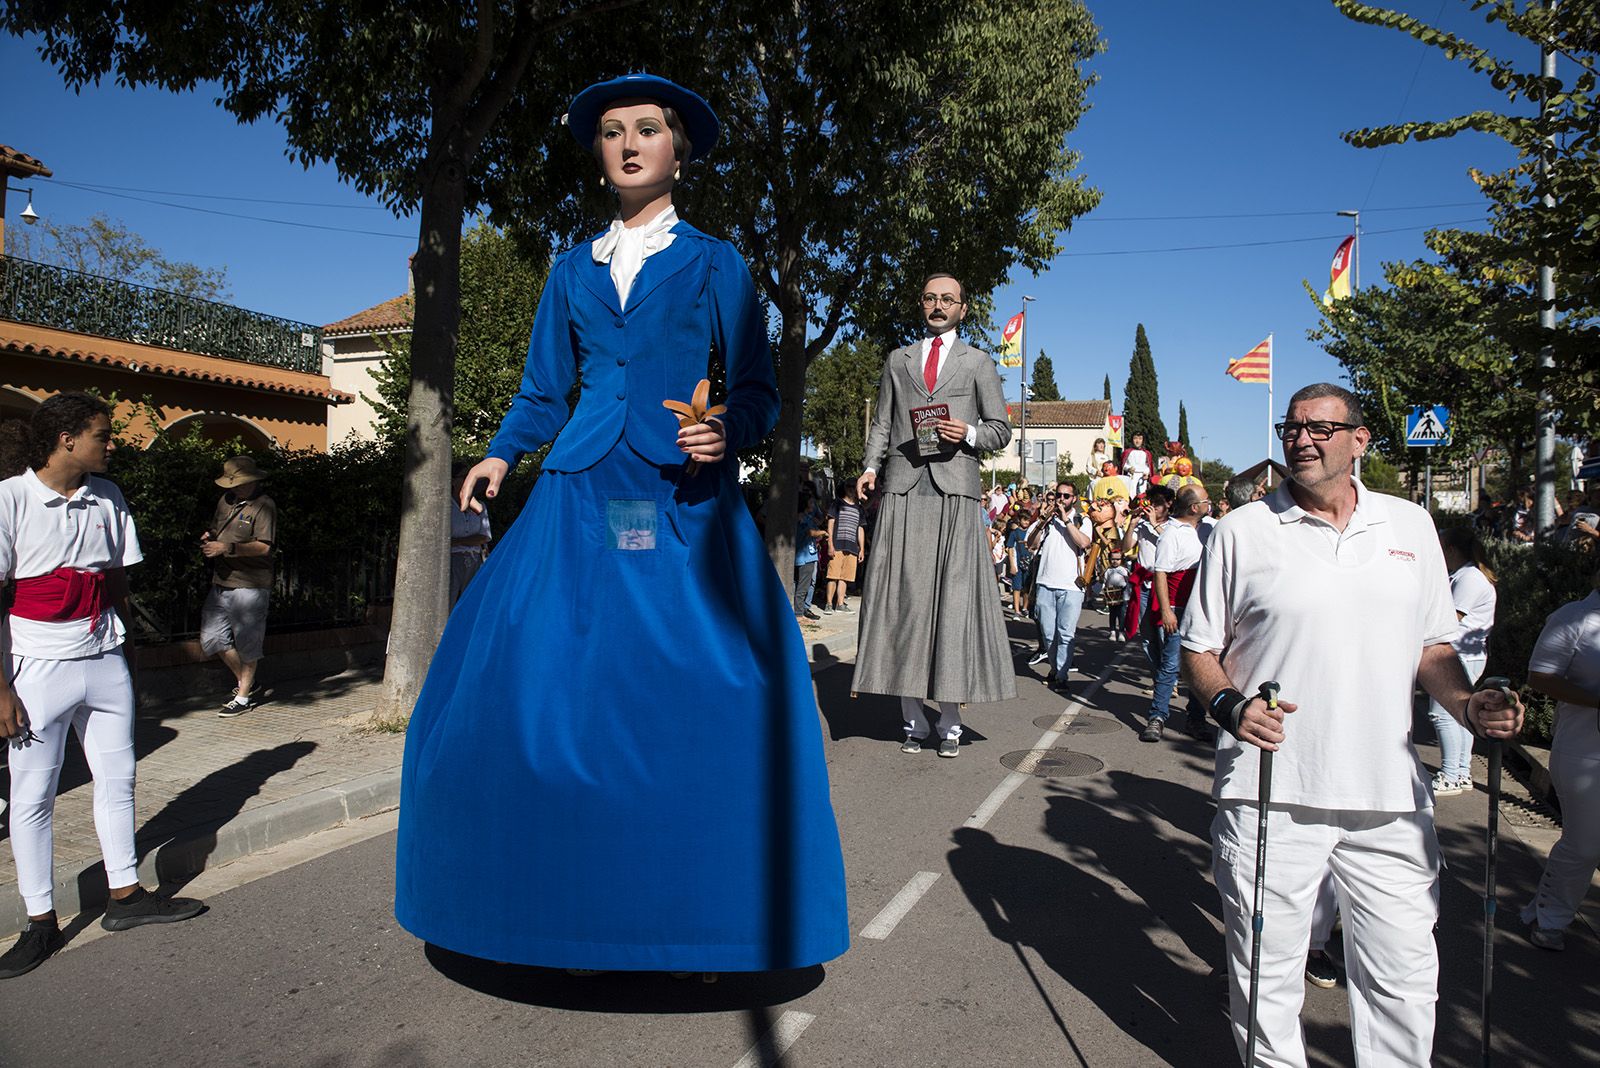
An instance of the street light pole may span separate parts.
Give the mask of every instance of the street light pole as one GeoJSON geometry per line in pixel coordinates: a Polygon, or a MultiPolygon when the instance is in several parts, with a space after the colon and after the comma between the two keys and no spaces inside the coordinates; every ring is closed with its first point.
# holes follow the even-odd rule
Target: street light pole
{"type": "MultiPolygon", "coordinates": [[[[1542,540],[1555,526],[1555,472],[1556,416],[1551,389],[1545,384],[1555,364],[1553,346],[1547,342],[1541,346],[1538,358],[1541,385],[1538,393],[1535,450],[1535,493],[1534,524],[1536,536],[1542,540]]],[[[1544,336],[1550,338],[1556,329],[1554,267],[1546,263],[1538,267],[1539,297],[1539,325],[1544,336]]],[[[1549,183],[1553,138],[1547,133],[1538,163],[1539,182],[1543,189],[1542,204],[1548,212],[1553,212],[1555,201],[1549,183]]],[[[1555,52],[1547,47],[1542,50],[1542,76],[1548,84],[1557,76],[1555,52]]],[[[1548,99],[1541,99],[1540,117],[1543,122],[1549,113],[1548,99]]],[[[1546,7],[1552,10],[1557,6],[1555,0],[1547,0],[1546,7]]]]}
{"type": "Polygon", "coordinates": [[[1024,295],[1022,299],[1023,305],[1023,320],[1020,333],[1020,349],[1022,357],[1021,372],[1021,386],[1019,393],[1019,482],[1024,485],[1028,483],[1027,472],[1028,455],[1026,445],[1026,433],[1028,386],[1027,304],[1037,299],[1031,296],[1024,295]]]}

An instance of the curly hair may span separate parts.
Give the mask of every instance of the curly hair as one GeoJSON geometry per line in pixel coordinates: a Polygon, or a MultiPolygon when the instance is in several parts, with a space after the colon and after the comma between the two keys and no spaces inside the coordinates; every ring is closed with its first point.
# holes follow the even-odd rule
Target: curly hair
{"type": "Polygon", "coordinates": [[[56,449],[61,434],[76,435],[83,433],[98,416],[110,417],[112,413],[109,405],[98,397],[82,392],[66,392],[49,397],[33,413],[30,421],[31,453],[28,464],[35,470],[43,469],[56,449]]]}

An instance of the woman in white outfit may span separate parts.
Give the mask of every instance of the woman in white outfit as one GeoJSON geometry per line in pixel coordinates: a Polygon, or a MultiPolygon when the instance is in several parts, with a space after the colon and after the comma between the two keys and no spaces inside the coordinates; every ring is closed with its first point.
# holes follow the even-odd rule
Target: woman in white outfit
{"type": "Polygon", "coordinates": [[[1550,614],[1530,659],[1528,683],[1558,701],[1550,759],[1550,774],[1561,803],[1562,835],[1550,853],[1534,899],[1522,910],[1521,919],[1530,925],[1529,938],[1538,947],[1551,950],[1564,949],[1564,932],[1581,904],[1600,859],[1600,587],[1600,585],[1600,572],[1595,575],[1597,591],[1550,614]]]}
{"type": "MultiPolygon", "coordinates": [[[[1458,622],[1457,631],[1451,643],[1471,682],[1476,683],[1483,673],[1487,658],[1487,646],[1495,615],[1497,600],[1494,575],[1485,562],[1482,545],[1472,527],[1458,526],[1440,531],[1439,539],[1450,578],[1451,596],[1458,622]]],[[[1473,735],[1436,702],[1430,702],[1429,714],[1439,740],[1441,752],[1441,768],[1431,781],[1435,798],[1469,792],[1473,789],[1471,770],[1473,735]]]]}

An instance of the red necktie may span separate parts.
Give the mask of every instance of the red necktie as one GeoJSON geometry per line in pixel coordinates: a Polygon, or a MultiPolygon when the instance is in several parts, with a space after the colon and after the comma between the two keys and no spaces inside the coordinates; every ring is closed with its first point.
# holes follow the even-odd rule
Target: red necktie
{"type": "Polygon", "coordinates": [[[924,368],[924,379],[927,391],[931,394],[935,388],[938,376],[940,350],[942,345],[942,337],[936,336],[931,342],[927,359],[924,368]]]}

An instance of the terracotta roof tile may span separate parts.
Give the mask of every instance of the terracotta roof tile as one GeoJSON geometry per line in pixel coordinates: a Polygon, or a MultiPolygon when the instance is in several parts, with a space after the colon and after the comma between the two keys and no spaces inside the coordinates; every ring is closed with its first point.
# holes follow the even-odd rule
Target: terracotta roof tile
{"type": "Polygon", "coordinates": [[[317,379],[321,376],[234,361],[242,368],[258,369],[258,374],[233,374],[207,370],[196,366],[188,366],[156,356],[135,358],[128,355],[47,344],[6,336],[5,323],[0,323],[0,348],[29,355],[57,358],[145,373],[151,373],[318,399],[333,404],[354,403],[354,394],[312,384],[300,384],[293,379],[317,379]]]}
{"type": "Polygon", "coordinates": [[[346,333],[368,333],[377,330],[410,329],[413,323],[414,311],[414,301],[410,295],[401,295],[335,322],[327,324],[322,328],[325,334],[346,333]]]}
{"type": "Polygon", "coordinates": [[[52,172],[38,159],[5,145],[0,145],[0,169],[15,177],[28,177],[36,175],[47,178],[53,176],[52,172]]]}
{"type": "MultiPolygon", "coordinates": [[[[1110,411],[1110,402],[1103,399],[1097,400],[1033,401],[1028,404],[1028,422],[1029,426],[1054,427],[1097,428],[1104,426],[1110,411]]],[[[1008,404],[1007,409],[1013,426],[1017,425],[1017,404],[1008,404]]]]}

